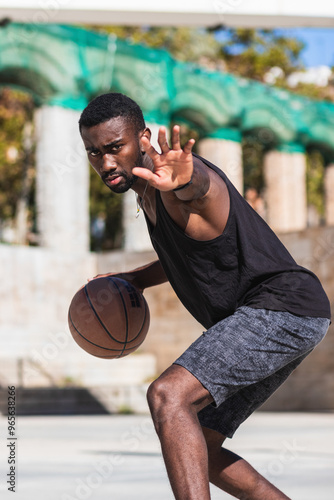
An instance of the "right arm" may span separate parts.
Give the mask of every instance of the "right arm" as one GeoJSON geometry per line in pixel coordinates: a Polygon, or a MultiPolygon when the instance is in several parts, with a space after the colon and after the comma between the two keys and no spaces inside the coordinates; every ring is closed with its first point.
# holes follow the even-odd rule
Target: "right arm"
{"type": "Polygon", "coordinates": [[[142,291],[146,288],[164,283],[168,281],[167,277],[165,273],[159,260],[157,260],[148,264],[127,272],[113,273],[109,273],[98,275],[97,274],[96,278],[100,277],[109,276],[117,277],[125,280],[131,283],[140,290],[142,291]]]}

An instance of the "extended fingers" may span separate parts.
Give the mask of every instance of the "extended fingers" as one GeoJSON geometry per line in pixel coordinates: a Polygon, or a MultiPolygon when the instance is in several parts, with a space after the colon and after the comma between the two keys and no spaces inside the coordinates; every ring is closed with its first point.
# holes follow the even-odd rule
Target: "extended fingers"
{"type": "MultiPolygon", "coordinates": [[[[173,127],[172,134],[172,146],[173,150],[179,150],[181,149],[180,138],[180,126],[176,125],[173,127]]],[[[183,151],[187,154],[191,153],[195,140],[193,139],[189,139],[183,148],[183,151]]]]}
{"type": "Polygon", "coordinates": [[[165,127],[160,127],[158,133],[158,143],[161,149],[161,154],[157,152],[155,148],[152,145],[150,141],[147,136],[142,136],[141,140],[143,147],[144,151],[150,156],[153,161],[161,155],[165,155],[169,153],[169,151],[182,151],[187,154],[191,153],[195,140],[190,138],[182,149],[181,147],[180,140],[180,126],[175,125],[172,130],[171,137],[171,141],[172,149],[169,147],[167,139],[167,132],[165,127]]]}
{"type": "Polygon", "coordinates": [[[144,150],[153,161],[156,157],[160,156],[158,152],[156,150],[152,145],[150,141],[146,136],[142,136],[140,140],[141,140],[141,143],[144,150]]]}
{"type": "MultiPolygon", "coordinates": [[[[165,127],[161,127],[159,128],[158,137],[158,142],[160,147],[163,154],[169,152],[170,148],[167,141],[167,134],[166,129],[165,127]]],[[[171,139],[171,143],[173,151],[174,150],[179,150],[181,149],[180,138],[180,127],[177,125],[175,125],[172,130],[171,139]]]]}
{"type": "Polygon", "coordinates": [[[158,143],[161,149],[162,153],[167,153],[170,149],[167,140],[167,135],[166,128],[164,127],[160,127],[158,133],[158,143]]]}
{"type": "Polygon", "coordinates": [[[179,150],[181,149],[180,140],[180,127],[177,125],[175,125],[172,130],[172,134],[171,141],[173,150],[179,150]]]}
{"type": "Polygon", "coordinates": [[[193,139],[189,139],[187,143],[185,145],[183,149],[184,152],[188,154],[191,153],[194,143],[195,145],[195,140],[193,139]]]}

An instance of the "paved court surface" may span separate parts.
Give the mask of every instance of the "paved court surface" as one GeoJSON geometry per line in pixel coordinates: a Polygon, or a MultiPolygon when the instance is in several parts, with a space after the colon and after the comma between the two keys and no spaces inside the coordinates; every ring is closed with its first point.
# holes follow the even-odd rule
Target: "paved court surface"
{"type": "MultiPolygon", "coordinates": [[[[36,500],[173,500],[161,457],[159,445],[150,418],[144,415],[131,416],[33,417],[17,417],[17,440],[15,444],[16,474],[16,494],[7,490],[6,475],[9,471],[8,457],[11,448],[7,446],[6,417],[0,417],[0,499],[36,500]]],[[[334,414],[274,413],[258,412],[245,423],[232,440],[228,440],[228,446],[248,460],[294,500],[334,500],[334,414]]],[[[211,500],[221,500],[233,498],[213,487],[211,500]]]]}

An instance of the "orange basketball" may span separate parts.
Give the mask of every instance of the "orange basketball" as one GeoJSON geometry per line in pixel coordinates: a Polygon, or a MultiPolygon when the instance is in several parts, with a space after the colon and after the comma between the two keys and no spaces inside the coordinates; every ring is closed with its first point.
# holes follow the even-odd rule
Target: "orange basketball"
{"type": "Polygon", "coordinates": [[[143,342],[148,332],[150,317],[148,305],[142,293],[130,283],[119,278],[109,276],[97,278],[89,282],[74,295],[69,308],[68,319],[69,326],[72,336],[79,346],[93,356],[110,359],[124,357],[137,349],[143,342]]]}

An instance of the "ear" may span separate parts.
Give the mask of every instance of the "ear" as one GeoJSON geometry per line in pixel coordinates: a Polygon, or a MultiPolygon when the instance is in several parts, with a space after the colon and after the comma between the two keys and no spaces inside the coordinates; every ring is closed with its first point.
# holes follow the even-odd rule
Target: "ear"
{"type": "MultiPolygon", "coordinates": [[[[140,134],[140,140],[144,135],[150,142],[152,134],[150,129],[147,126],[140,134]]],[[[141,148],[142,154],[145,154],[145,152],[142,147],[141,145],[141,148]]]]}

